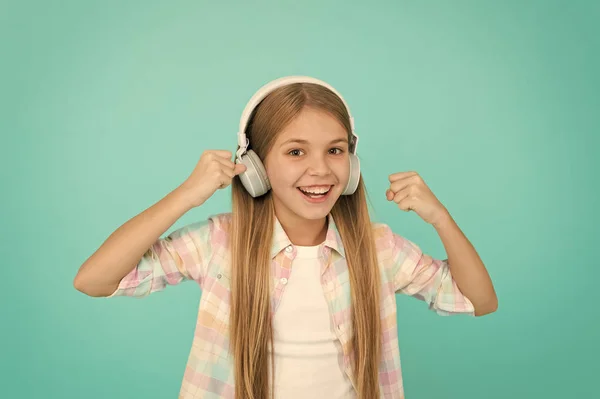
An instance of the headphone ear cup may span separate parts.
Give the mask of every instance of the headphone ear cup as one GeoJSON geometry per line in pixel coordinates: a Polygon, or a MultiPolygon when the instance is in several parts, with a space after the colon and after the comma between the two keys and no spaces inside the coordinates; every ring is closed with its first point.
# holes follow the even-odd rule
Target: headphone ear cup
{"type": "Polygon", "coordinates": [[[263,195],[269,191],[271,187],[263,164],[260,159],[253,150],[248,150],[237,163],[243,163],[247,168],[245,172],[238,174],[243,185],[252,197],[257,197],[263,195]]]}
{"type": "Polygon", "coordinates": [[[358,186],[360,178],[360,163],[359,158],[353,153],[349,154],[350,168],[349,179],[345,189],[341,195],[349,195],[353,194],[356,190],[358,186]]]}

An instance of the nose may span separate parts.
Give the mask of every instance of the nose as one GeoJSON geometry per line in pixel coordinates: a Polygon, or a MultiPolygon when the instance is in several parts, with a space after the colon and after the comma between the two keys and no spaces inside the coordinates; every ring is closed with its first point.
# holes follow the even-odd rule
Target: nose
{"type": "Polygon", "coordinates": [[[309,161],[309,165],[308,170],[309,174],[315,176],[325,176],[331,173],[331,169],[328,161],[326,156],[315,154],[309,161]]]}

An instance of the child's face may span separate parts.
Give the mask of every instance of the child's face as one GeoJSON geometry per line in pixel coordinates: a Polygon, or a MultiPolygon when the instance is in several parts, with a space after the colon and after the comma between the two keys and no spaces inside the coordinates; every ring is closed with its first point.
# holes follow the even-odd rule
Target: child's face
{"type": "Polygon", "coordinates": [[[333,117],[326,113],[312,108],[305,108],[296,119],[289,124],[280,134],[264,162],[267,174],[271,184],[276,211],[279,219],[294,220],[314,220],[326,217],[346,186],[349,177],[348,134],[344,127],[333,117]],[[299,188],[315,192],[330,191],[324,196],[319,196],[311,199],[301,192],[299,188]]]}

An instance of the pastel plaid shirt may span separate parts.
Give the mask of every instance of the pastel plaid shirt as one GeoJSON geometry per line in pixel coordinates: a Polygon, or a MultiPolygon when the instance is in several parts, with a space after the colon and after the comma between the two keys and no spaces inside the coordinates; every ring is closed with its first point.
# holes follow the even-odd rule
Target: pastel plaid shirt
{"type": "MultiPolygon", "coordinates": [[[[231,274],[227,227],[231,220],[231,213],[222,213],[183,227],[156,241],[132,271],[122,279],[117,289],[110,297],[119,296],[142,297],[190,279],[198,283],[202,291],[196,327],[191,349],[178,398],[234,398],[233,358],[229,352],[229,338],[230,290],[231,274]]],[[[446,260],[437,260],[423,253],[417,245],[396,234],[385,224],[373,223],[381,277],[382,358],[379,367],[381,398],[404,398],[396,317],[396,293],[407,294],[427,303],[429,308],[440,315],[463,314],[474,316],[474,307],[468,298],[462,294],[452,277],[446,260]]],[[[352,335],[350,313],[351,306],[350,283],[344,248],[333,218],[329,215],[326,239],[319,247],[323,291],[332,313],[330,315],[343,351],[339,355],[345,372],[356,388],[351,369],[353,358],[350,341],[352,335]]],[[[274,315],[285,291],[285,283],[291,273],[291,264],[297,252],[277,219],[271,248],[273,288],[271,308],[274,315]]]]}

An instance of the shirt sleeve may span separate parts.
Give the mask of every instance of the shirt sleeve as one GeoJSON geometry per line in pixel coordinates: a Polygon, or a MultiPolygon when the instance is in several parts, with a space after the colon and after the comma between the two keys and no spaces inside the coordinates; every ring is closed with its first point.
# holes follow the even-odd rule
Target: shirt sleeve
{"type": "Polygon", "coordinates": [[[474,316],[474,307],[472,303],[460,290],[452,276],[447,259],[439,260],[423,253],[416,244],[394,232],[386,225],[388,245],[391,249],[391,267],[395,292],[411,296],[427,303],[430,310],[435,311],[438,315],[447,316],[457,314],[465,314],[474,316]]]}
{"type": "Polygon", "coordinates": [[[210,218],[203,221],[192,223],[178,229],[163,238],[159,238],[144,254],[135,268],[122,278],[115,292],[107,297],[122,296],[143,297],[155,292],[164,290],[167,285],[176,285],[185,281],[194,280],[202,287],[203,280],[206,275],[207,266],[211,256],[211,233],[214,227],[214,221],[210,218]]]}

